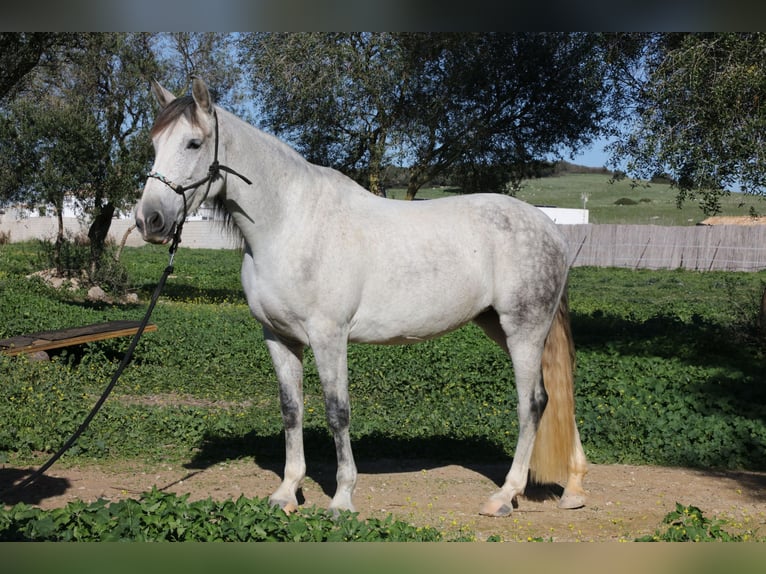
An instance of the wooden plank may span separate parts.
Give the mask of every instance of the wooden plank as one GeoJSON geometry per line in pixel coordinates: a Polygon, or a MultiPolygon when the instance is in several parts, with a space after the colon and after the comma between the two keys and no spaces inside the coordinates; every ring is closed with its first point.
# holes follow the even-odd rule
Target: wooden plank
{"type": "MultiPolygon", "coordinates": [[[[30,353],[75,345],[117,337],[135,335],[140,325],[140,321],[119,320],[63,329],[47,331],[0,340],[0,352],[7,355],[15,355],[23,353],[30,353]]],[[[144,327],[144,332],[157,331],[157,325],[149,323],[144,327]]]]}

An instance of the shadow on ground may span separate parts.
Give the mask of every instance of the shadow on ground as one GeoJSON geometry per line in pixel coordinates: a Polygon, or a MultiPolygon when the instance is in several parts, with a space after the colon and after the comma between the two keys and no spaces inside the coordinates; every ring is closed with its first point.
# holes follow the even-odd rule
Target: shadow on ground
{"type": "Polygon", "coordinates": [[[19,503],[24,503],[32,505],[38,504],[45,499],[63,494],[71,487],[70,481],[64,478],[51,477],[44,475],[29,485],[22,488],[13,489],[14,485],[18,484],[30,475],[33,471],[13,468],[1,468],[0,473],[0,503],[11,505],[19,503]]]}

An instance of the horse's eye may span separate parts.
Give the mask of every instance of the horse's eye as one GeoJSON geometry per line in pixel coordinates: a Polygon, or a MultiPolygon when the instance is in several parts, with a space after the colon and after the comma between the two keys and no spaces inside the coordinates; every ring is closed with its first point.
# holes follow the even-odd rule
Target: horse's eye
{"type": "Polygon", "coordinates": [[[200,148],[202,144],[201,140],[197,139],[191,139],[187,144],[187,149],[190,149],[195,150],[200,148]]]}

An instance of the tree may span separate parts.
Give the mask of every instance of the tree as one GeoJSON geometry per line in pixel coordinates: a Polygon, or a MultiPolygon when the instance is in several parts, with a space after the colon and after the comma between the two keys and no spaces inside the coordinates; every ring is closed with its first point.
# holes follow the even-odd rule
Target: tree
{"type": "Polygon", "coordinates": [[[382,33],[299,33],[265,34],[247,34],[240,43],[240,51],[251,70],[251,80],[261,98],[263,122],[274,132],[294,142],[297,148],[312,162],[332,166],[348,174],[377,194],[381,194],[381,176],[396,120],[394,113],[401,93],[405,91],[409,75],[403,65],[395,35],[382,33]]]}
{"type": "Polygon", "coordinates": [[[58,270],[62,271],[60,250],[64,237],[62,213],[66,196],[81,197],[85,192],[81,182],[93,180],[92,167],[96,165],[101,145],[97,127],[85,110],[78,107],[80,102],[69,103],[55,98],[49,98],[43,106],[33,105],[27,100],[20,100],[13,105],[11,114],[0,121],[1,170],[4,196],[14,199],[21,199],[30,204],[53,205],[58,222],[58,230],[54,252],[54,261],[58,270]]]}
{"type": "MultiPolygon", "coordinates": [[[[90,277],[95,276],[100,265],[111,220],[116,210],[131,204],[135,199],[149,164],[151,150],[147,134],[152,104],[148,92],[148,79],[159,71],[152,47],[153,36],[145,34],[78,34],[77,44],[58,59],[55,66],[35,69],[3,118],[4,137],[0,139],[0,189],[4,198],[14,197],[33,203],[53,203],[60,217],[64,194],[74,197],[91,220],[88,234],[91,252],[90,277]]],[[[60,221],[58,246],[63,235],[60,221]]]]}
{"type": "Polygon", "coordinates": [[[564,33],[467,33],[463,34],[413,34],[402,37],[409,53],[421,61],[414,67],[413,87],[401,111],[408,119],[404,135],[414,160],[407,195],[412,199],[420,187],[440,173],[450,170],[466,191],[503,191],[509,182],[513,188],[543,160],[590,143],[601,130],[607,112],[602,103],[606,94],[601,46],[596,35],[564,33]]]}
{"type": "Polygon", "coordinates": [[[416,33],[314,34],[260,34],[247,36],[241,50],[252,66],[254,83],[263,95],[265,124],[275,132],[297,143],[297,147],[312,161],[341,169],[378,194],[382,169],[394,159],[411,164],[407,198],[413,198],[421,186],[452,168],[471,192],[483,181],[485,191],[497,191],[507,181],[524,173],[530,163],[589,142],[598,132],[603,117],[603,68],[596,36],[585,34],[416,33]]]}
{"type": "Polygon", "coordinates": [[[627,119],[624,129],[612,147],[613,163],[625,162],[631,175],[646,180],[659,173],[669,174],[678,190],[679,203],[690,197],[699,197],[705,214],[716,214],[720,208],[719,198],[739,186],[744,192],[763,195],[766,183],[766,158],[764,154],[764,136],[766,126],[766,65],[763,60],[766,49],[766,33],[690,33],[645,35],[639,38],[642,48],[640,67],[635,68],[632,80],[637,87],[632,94],[635,116],[627,119]]]}
{"type": "MultiPolygon", "coordinates": [[[[634,115],[623,117],[625,128],[615,132],[618,138],[612,146],[612,160],[615,165],[625,161],[631,176],[648,179],[658,173],[669,174],[678,191],[677,203],[697,197],[704,214],[713,215],[720,211],[720,198],[738,186],[744,192],[756,195],[766,195],[766,164],[764,156],[764,135],[766,127],[766,33],[677,33],[673,34],[625,35],[617,38],[615,53],[636,64],[623,75],[631,89],[627,91],[634,115]]],[[[760,302],[759,320],[762,331],[766,323],[766,288],[760,302]]]]}
{"type": "Polygon", "coordinates": [[[238,76],[228,35],[175,33],[169,34],[123,33],[59,34],[4,34],[0,35],[0,47],[9,49],[1,54],[0,99],[5,95],[8,102],[0,114],[0,199],[19,201],[32,205],[52,204],[59,215],[59,230],[55,260],[64,235],[60,212],[65,195],[75,199],[89,223],[90,278],[97,277],[112,218],[117,210],[126,209],[135,202],[150,165],[152,152],[148,135],[155,105],[149,91],[149,79],[161,78],[180,88],[188,84],[190,73],[203,74],[216,82],[218,96],[225,103],[236,103],[233,95],[238,76]]]}

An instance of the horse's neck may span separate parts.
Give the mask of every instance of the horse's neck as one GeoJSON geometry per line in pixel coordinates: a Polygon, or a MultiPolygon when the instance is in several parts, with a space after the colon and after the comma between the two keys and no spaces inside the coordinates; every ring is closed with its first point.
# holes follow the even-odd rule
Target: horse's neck
{"type": "Polygon", "coordinates": [[[221,158],[221,162],[249,178],[253,183],[249,186],[237,178],[228,178],[226,197],[233,219],[247,239],[257,240],[252,235],[258,233],[273,233],[274,229],[288,221],[293,222],[300,221],[304,214],[319,215],[320,205],[329,208],[337,205],[343,195],[365,192],[362,188],[338,172],[311,164],[292,148],[275,137],[260,130],[227,112],[223,112],[221,128],[226,130],[226,156],[221,158]]]}

